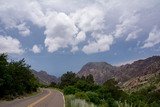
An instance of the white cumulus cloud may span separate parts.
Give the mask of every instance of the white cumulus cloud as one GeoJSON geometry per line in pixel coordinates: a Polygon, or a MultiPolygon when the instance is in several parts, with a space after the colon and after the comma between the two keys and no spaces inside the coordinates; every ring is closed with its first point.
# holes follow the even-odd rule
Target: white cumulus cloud
{"type": "Polygon", "coordinates": [[[0,35],[0,53],[4,53],[15,54],[22,54],[24,51],[21,46],[21,45],[20,41],[16,39],[11,37],[12,36],[4,36],[0,35]]]}
{"type": "Polygon", "coordinates": [[[38,45],[34,45],[32,48],[32,51],[35,53],[40,53],[42,49],[42,46],[38,45]]]}
{"type": "Polygon", "coordinates": [[[139,34],[142,30],[143,29],[138,29],[134,31],[130,33],[129,33],[126,39],[126,41],[130,41],[130,40],[138,38],[138,32],[139,34]]]}
{"type": "Polygon", "coordinates": [[[36,0],[11,0],[13,1],[7,0],[1,0],[0,3],[0,18],[1,22],[3,22],[4,23],[6,28],[8,29],[9,28],[17,28],[18,25],[22,22],[29,21],[39,26],[44,26],[44,14],[41,7],[40,3],[36,0]]]}
{"type": "Polygon", "coordinates": [[[78,30],[73,21],[64,13],[51,12],[50,14],[50,11],[47,15],[46,20],[46,29],[44,33],[45,33],[46,37],[45,41],[45,45],[47,48],[49,52],[54,52],[58,50],[60,48],[65,48],[72,44],[74,37],[78,32],[78,30]]]}
{"type": "Polygon", "coordinates": [[[98,39],[93,42],[91,41],[92,42],[89,41],[88,45],[85,45],[82,50],[84,52],[87,54],[95,53],[107,51],[110,49],[110,46],[113,42],[113,38],[110,34],[109,36],[107,35],[100,35],[99,38],[96,38],[98,39]]]}
{"type": "Polygon", "coordinates": [[[17,27],[19,31],[19,34],[23,36],[29,36],[30,35],[30,31],[29,28],[24,24],[26,23],[23,23],[17,26],[17,27]]]}
{"type": "Polygon", "coordinates": [[[128,13],[130,12],[125,12],[119,19],[119,24],[116,25],[116,28],[114,36],[117,38],[122,37],[127,33],[130,31],[128,30],[132,30],[136,28],[136,24],[138,21],[138,14],[137,16],[136,12],[128,13]]]}
{"type": "Polygon", "coordinates": [[[104,26],[103,27],[104,18],[104,14],[105,14],[101,8],[101,7],[96,6],[98,5],[92,5],[94,6],[89,6],[82,9],[77,10],[75,13],[71,13],[71,15],[70,15],[72,19],[75,23],[80,29],[81,30],[85,32],[90,31],[94,31],[102,29],[104,26]]]}
{"type": "Polygon", "coordinates": [[[144,46],[143,44],[142,48],[149,48],[154,46],[155,45],[159,44],[160,42],[160,29],[156,27],[154,27],[154,29],[149,33],[149,37],[145,40],[144,46]]]}
{"type": "Polygon", "coordinates": [[[74,53],[79,50],[78,46],[73,46],[71,50],[72,53],[74,53]]]}

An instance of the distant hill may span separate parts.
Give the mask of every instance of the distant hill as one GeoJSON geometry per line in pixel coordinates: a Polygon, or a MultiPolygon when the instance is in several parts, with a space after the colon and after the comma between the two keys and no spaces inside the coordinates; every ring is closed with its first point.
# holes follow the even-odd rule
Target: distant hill
{"type": "Polygon", "coordinates": [[[100,83],[104,83],[107,80],[111,78],[115,78],[117,80],[121,83],[124,83],[131,79],[147,75],[155,74],[160,72],[160,56],[154,56],[146,59],[136,61],[131,64],[128,64],[117,67],[113,66],[112,65],[105,62],[90,62],[83,66],[81,70],[77,73],[78,76],[82,76],[82,75],[86,76],[90,74],[92,74],[96,82],[102,84],[100,83]]]}
{"type": "Polygon", "coordinates": [[[155,56],[151,57],[141,60],[136,61],[131,64],[122,65],[122,66],[116,68],[115,74],[116,72],[115,77],[116,77],[120,80],[118,81],[124,82],[132,78],[134,78],[144,76],[150,74],[152,74],[160,72],[160,56],[155,56]]]}
{"type": "Polygon", "coordinates": [[[90,62],[88,63],[82,67],[82,69],[76,74],[81,77],[82,76],[86,76],[90,74],[92,74],[94,78],[94,80],[98,83],[102,83],[108,79],[110,79],[114,77],[114,72],[116,69],[117,68],[105,62],[90,62]]]}
{"type": "Polygon", "coordinates": [[[33,70],[32,71],[34,75],[39,81],[39,82],[43,84],[48,85],[52,82],[58,83],[56,82],[58,82],[58,78],[55,76],[47,74],[47,72],[45,71],[38,71],[40,72],[33,70]]]}

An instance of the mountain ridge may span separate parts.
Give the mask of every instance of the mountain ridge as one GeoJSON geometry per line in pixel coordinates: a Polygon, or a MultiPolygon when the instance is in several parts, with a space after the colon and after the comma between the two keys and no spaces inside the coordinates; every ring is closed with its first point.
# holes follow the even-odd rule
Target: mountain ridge
{"type": "Polygon", "coordinates": [[[42,70],[38,72],[39,71],[32,70],[32,72],[39,82],[45,85],[50,85],[51,81],[52,82],[58,83],[58,78],[57,77],[53,75],[49,75],[46,71],[42,71],[42,70]]]}
{"type": "Polygon", "coordinates": [[[141,59],[133,62],[134,63],[128,64],[127,64],[119,66],[111,66],[113,65],[106,63],[108,62],[90,62],[84,65],[81,69],[77,74],[77,75],[81,77],[82,76],[86,76],[90,74],[92,74],[96,82],[100,84],[104,83],[105,81],[109,79],[114,78],[120,82],[124,83],[125,82],[132,78],[135,78],[139,76],[144,76],[144,75],[156,73],[160,71],[160,56],[153,56],[145,59],[141,59]]]}

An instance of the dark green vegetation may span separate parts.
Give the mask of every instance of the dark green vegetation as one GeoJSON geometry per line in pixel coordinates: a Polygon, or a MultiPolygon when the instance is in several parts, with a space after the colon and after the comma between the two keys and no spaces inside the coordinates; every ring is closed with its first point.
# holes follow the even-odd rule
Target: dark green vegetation
{"type": "MultiPolygon", "coordinates": [[[[160,107],[160,91],[154,89],[157,87],[152,84],[151,84],[148,86],[134,92],[128,93],[124,91],[118,86],[118,82],[115,81],[115,79],[111,79],[107,81],[103,84],[102,85],[98,85],[94,83],[94,80],[92,75],[88,75],[87,77],[82,76],[81,78],[77,77],[75,73],[71,72],[67,72],[67,73],[62,75],[61,79],[61,83],[56,86],[57,87],[62,88],[65,95],[73,95],[77,98],[80,99],[84,99],[88,102],[91,102],[97,105],[107,105],[107,107],[149,107],[160,107]]],[[[160,79],[158,79],[159,75],[156,80],[156,82],[160,82],[160,79]]]]}
{"type": "Polygon", "coordinates": [[[11,99],[16,97],[20,95],[24,95],[24,94],[33,92],[37,91],[38,85],[38,83],[31,71],[30,68],[30,66],[26,64],[24,59],[23,59],[19,61],[8,61],[8,58],[6,54],[0,54],[0,98],[11,99]]]}

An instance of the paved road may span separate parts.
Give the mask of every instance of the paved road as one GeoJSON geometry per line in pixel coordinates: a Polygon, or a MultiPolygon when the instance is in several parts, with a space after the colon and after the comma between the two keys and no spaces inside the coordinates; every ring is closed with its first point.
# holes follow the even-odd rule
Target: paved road
{"type": "Polygon", "coordinates": [[[4,101],[0,102],[0,107],[65,107],[64,97],[62,93],[58,91],[51,89],[43,89],[43,92],[35,96],[23,98],[24,99],[16,99],[12,101],[4,101]]]}

